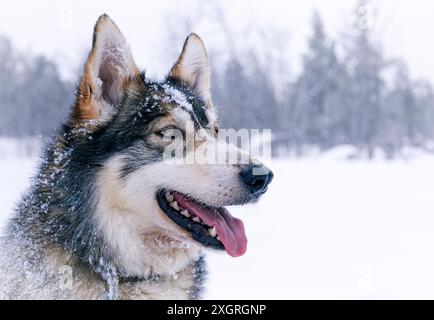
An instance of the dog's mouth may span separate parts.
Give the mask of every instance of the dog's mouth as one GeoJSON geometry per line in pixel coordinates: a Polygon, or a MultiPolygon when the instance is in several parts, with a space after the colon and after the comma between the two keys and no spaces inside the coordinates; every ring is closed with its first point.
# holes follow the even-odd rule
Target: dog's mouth
{"type": "Polygon", "coordinates": [[[204,246],[220,250],[226,250],[229,255],[233,257],[237,257],[241,256],[246,252],[247,244],[247,240],[244,228],[243,222],[239,219],[233,217],[225,207],[214,207],[205,205],[178,192],[165,190],[162,189],[157,192],[157,201],[162,211],[174,222],[180,227],[190,233],[193,239],[204,246]]]}

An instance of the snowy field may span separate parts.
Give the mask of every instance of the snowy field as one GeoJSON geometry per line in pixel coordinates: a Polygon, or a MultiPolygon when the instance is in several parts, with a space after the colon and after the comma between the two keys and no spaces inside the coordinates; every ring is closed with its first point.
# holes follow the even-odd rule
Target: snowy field
{"type": "MultiPolygon", "coordinates": [[[[271,166],[275,172],[275,179],[263,201],[254,206],[231,209],[232,213],[244,220],[250,247],[244,257],[235,259],[223,254],[211,253],[208,260],[210,271],[206,298],[219,299],[243,298],[250,299],[305,299],[360,298],[364,299],[397,298],[434,298],[434,157],[424,156],[407,162],[365,161],[346,162],[335,157],[318,157],[314,159],[274,161],[271,166]]],[[[36,158],[19,158],[7,157],[0,160],[0,220],[3,225],[11,209],[28,184],[28,179],[36,166],[36,158]]]]}

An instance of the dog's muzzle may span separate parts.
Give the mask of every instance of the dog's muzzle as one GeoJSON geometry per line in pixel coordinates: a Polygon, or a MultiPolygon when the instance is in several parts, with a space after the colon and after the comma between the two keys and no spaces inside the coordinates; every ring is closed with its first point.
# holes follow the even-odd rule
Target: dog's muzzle
{"type": "Polygon", "coordinates": [[[263,165],[249,165],[241,169],[240,175],[242,180],[247,187],[251,194],[256,195],[254,196],[259,196],[265,193],[268,189],[268,185],[272,182],[274,175],[272,171],[267,167],[263,165]]]}

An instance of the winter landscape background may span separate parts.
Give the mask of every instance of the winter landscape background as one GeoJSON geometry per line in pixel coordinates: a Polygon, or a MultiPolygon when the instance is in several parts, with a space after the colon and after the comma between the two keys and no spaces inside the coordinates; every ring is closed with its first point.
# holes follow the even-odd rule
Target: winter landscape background
{"type": "Polygon", "coordinates": [[[254,206],[235,208],[231,211],[245,221],[249,244],[246,256],[236,259],[213,253],[209,255],[210,273],[206,298],[434,298],[434,232],[434,205],[432,199],[434,132],[434,40],[423,34],[430,30],[434,7],[429,0],[373,1],[305,1],[305,5],[295,1],[205,1],[119,2],[113,1],[91,2],[65,0],[35,4],[23,1],[3,4],[0,20],[0,225],[4,225],[36,167],[41,146],[67,115],[84,59],[90,47],[92,27],[99,14],[107,12],[119,26],[131,44],[135,58],[151,77],[161,79],[175,60],[186,35],[193,31],[201,35],[209,49],[213,74],[213,96],[219,112],[222,127],[272,129],[274,159],[270,165],[275,173],[275,180],[261,202],[254,206]],[[18,13],[23,21],[18,25],[18,13]]]}

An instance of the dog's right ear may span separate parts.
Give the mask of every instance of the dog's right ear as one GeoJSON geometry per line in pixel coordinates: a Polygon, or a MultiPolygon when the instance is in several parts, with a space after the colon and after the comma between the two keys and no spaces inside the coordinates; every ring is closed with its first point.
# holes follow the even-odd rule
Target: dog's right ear
{"type": "Polygon", "coordinates": [[[84,71],[80,85],[76,105],[73,114],[73,121],[78,122],[93,120],[97,122],[107,120],[115,112],[121,100],[123,86],[126,80],[138,74],[138,70],[133,59],[129,46],[126,41],[121,32],[112,20],[105,14],[98,19],[94,29],[93,45],[84,67],[84,71]]]}
{"type": "Polygon", "coordinates": [[[207,52],[204,44],[200,37],[196,34],[192,33],[186,39],[180,56],[175,64],[172,68],[169,74],[169,78],[176,79],[189,87],[206,102],[211,106],[211,97],[210,88],[211,76],[207,52]]]}

